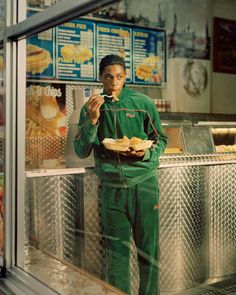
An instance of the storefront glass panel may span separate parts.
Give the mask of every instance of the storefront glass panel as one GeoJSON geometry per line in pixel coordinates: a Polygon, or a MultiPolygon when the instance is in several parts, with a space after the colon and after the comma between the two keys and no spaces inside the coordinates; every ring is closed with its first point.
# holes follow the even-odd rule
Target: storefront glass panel
{"type": "MultiPolygon", "coordinates": [[[[75,132],[75,117],[72,121],[73,115],[77,112],[76,122],[78,122],[78,110],[94,90],[102,89],[101,82],[97,79],[96,32],[96,23],[91,14],[81,18],[77,18],[29,37],[26,42],[25,139],[25,228],[24,259],[18,262],[19,267],[61,294],[76,294],[77,283],[82,281],[81,290],[93,294],[120,294],[120,291],[111,286],[107,282],[104,265],[106,253],[105,241],[100,229],[97,195],[98,181],[93,171],[93,163],[92,156],[85,160],[80,160],[72,153],[73,160],[68,160],[68,156],[72,149],[72,142],[68,142],[68,135],[75,132]],[[86,193],[90,180],[94,183],[91,187],[93,197],[90,202],[91,195],[86,193]],[[84,219],[85,213],[91,206],[93,207],[88,220],[84,219]],[[86,172],[84,167],[92,167],[91,172],[86,172]],[[92,243],[92,247],[88,247],[88,243],[92,243]],[[84,176],[89,173],[88,177],[84,176]]],[[[96,15],[101,14],[96,10],[96,15]]]]}
{"type": "Polygon", "coordinates": [[[5,217],[4,206],[4,155],[5,148],[4,146],[5,130],[4,114],[5,96],[5,85],[4,80],[5,74],[4,76],[5,68],[5,58],[3,38],[4,34],[5,14],[5,1],[1,0],[0,3],[0,267],[2,267],[4,263],[4,235],[5,237],[4,228],[4,221],[5,217]]]}
{"type": "MultiPolygon", "coordinates": [[[[103,91],[99,78],[98,64],[105,54],[113,53],[124,57],[127,67],[127,83],[131,88],[151,97],[164,118],[170,107],[168,99],[164,102],[161,88],[166,85],[166,57],[165,30],[167,18],[163,17],[163,11],[170,16],[173,11],[174,25],[173,32],[169,35],[170,57],[192,58],[187,70],[191,70],[192,59],[201,57],[209,59],[209,46],[208,25],[204,38],[196,39],[201,49],[196,48],[189,25],[178,34],[175,5],[168,5],[165,0],[161,5],[144,5],[137,6],[136,0],[111,1],[113,4],[90,12],[82,17],[78,10],[71,14],[69,10],[63,14],[59,5],[68,1],[35,1],[26,1],[28,19],[19,26],[14,25],[12,31],[8,29],[8,57],[13,59],[9,67],[7,83],[11,83],[12,91],[6,90],[13,107],[8,109],[8,115],[13,116],[11,124],[6,124],[10,131],[12,139],[9,143],[8,148],[12,163],[8,170],[10,181],[9,195],[13,200],[8,207],[12,214],[8,232],[11,237],[11,253],[8,265],[27,275],[25,282],[33,289],[30,283],[35,277],[37,294],[54,294],[53,289],[58,294],[122,294],[107,283],[108,255],[107,239],[102,228],[98,194],[100,182],[94,172],[93,156],[79,160],[73,150],[73,138],[76,134],[78,118],[82,105],[87,102],[92,93],[103,91]],[[51,292],[41,292],[42,285],[46,289],[51,292]],[[65,16],[66,22],[61,22],[60,16],[65,16]],[[42,17],[41,23],[37,16],[38,11],[42,17]],[[48,9],[55,4],[55,11],[48,9]],[[180,37],[181,43],[174,43],[180,37]]],[[[226,164],[225,169],[214,169],[218,162],[211,167],[214,152],[210,150],[209,158],[187,150],[184,144],[182,131],[192,134],[193,122],[185,122],[188,126],[184,128],[175,126],[175,132],[169,132],[174,139],[169,142],[169,156],[161,158],[161,164],[158,170],[160,186],[161,211],[162,215],[160,237],[161,258],[160,271],[160,292],[178,292],[201,285],[207,279],[235,273],[235,265],[227,261],[235,261],[235,241],[232,237],[234,232],[226,215],[235,220],[230,201],[234,199],[234,192],[235,166],[230,166],[230,158],[221,157],[226,164]],[[210,233],[207,214],[219,219],[219,205],[214,212],[215,196],[219,202],[226,195],[229,200],[220,213],[221,234],[228,233],[229,251],[222,251],[221,256],[212,251],[212,261],[206,246],[209,232],[213,248],[215,240],[215,229],[210,233]],[[219,190],[219,176],[223,179],[227,175],[226,186],[227,192],[219,190]],[[219,273],[213,262],[215,256],[220,257],[216,264],[226,267],[219,273]],[[224,208],[230,208],[230,212],[225,214],[224,208]],[[207,274],[207,262],[210,266],[210,270],[207,274]],[[209,207],[207,197],[212,203],[209,207]],[[209,194],[209,185],[213,186],[209,194]]],[[[139,294],[139,276],[136,245],[131,234],[130,286],[132,295],[139,294]]],[[[4,143],[4,113],[1,108],[4,103],[4,86],[0,95],[0,138],[4,143]]],[[[3,226],[4,214],[2,202],[4,178],[0,176],[0,238],[3,226]]],[[[4,157],[0,156],[1,166],[0,174],[4,175],[4,157]]],[[[3,252],[3,240],[0,239],[0,256],[3,252]]],[[[154,191],[148,187],[145,197],[154,191]]],[[[71,9],[75,4],[68,0],[71,9]]],[[[128,113],[126,117],[133,118],[133,114],[128,113]]],[[[144,254],[138,249],[139,258],[144,254]]],[[[192,5],[203,5],[190,2],[192,12],[192,5]]],[[[158,203],[153,209],[160,209],[158,203]]],[[[102,3],[110,1],[90,1],[102,3]]],[[[208,129],[205,133],[208,140],[208,129]]],[[[5,82],[3,77],[1,87],[5,82]]],[[[206,23],[201,20],[201,25],[206,23]]]]}
{"type": "MultiPolygon", "coordinates": [[[[127,1],[118,1],[110,5],[104,7],[82,17],[73,19],[27,38],[26,43],[26,79],[25,102],[25,199],[24,222],[25,226],[24,259],[18,259],[18,266],[61,294],[76,294],[74,283],[83,279],[85,292],[96,292],[93,294],[120,294],[118,290],[108,284],[106,270],[108,265],[106,240],[101,225],[98,196],[99,181],[94,172],[94,164],[92,155],[83,161],[76,156],[73,147],[73,139],[77,132],[77,125],[81,108],[93,93],[102,91],[98,68],[101,58],[108,54],[116,54],[124,58],[127,66],[127,83],[139,91],[148,94],[154,99],[158,94],[161,85],[165,80],[165,31],[137,26],[128,20],[127,1]],[[148,80],[138,73],[134,63],[140,60],[139,50],[133,51],[135,41],[145,48],[145,61],[152,64],[153,70],[148,80]],[[158,55],[150,60],[149,54],[158,55]],[[141,84],[145,84],[150,87],[143,88],[141,84]],[[69,276],[73,273],[73,283],[69,276]],[[140,83],[136,86],[138,79],[140,83]],[[145,40],[140,39],[144,36],[145,40]]],[[[138,280],[136,252],[134,242],[132,238],[132,256],[131,271],[133,275],[132,286],[132,292],[138,292],[138,280]]],[[[44,7],[40,1],[31,1],[30,12],[34,13],[44,7]]]]}
{"type": "Polygon", "coordinates": [[[2,48],[0,51],[0,266],[3,266],[3,262],[4,240],[4,189],[4,149],[5,151],[4,144],[5,133],[4,112],[5,89],[4,86],[4,68],[5,64],[4,59],[4,52],[2,48]]]}
{"type": "Polygon", "coordinates": [[[32,15],[33,13],[37,13],[50,7],[56,4],[57,3],[62,2],[62,0],[26,0],[27,10],[28,14],[27,15],[28,17],[32,15]]]}

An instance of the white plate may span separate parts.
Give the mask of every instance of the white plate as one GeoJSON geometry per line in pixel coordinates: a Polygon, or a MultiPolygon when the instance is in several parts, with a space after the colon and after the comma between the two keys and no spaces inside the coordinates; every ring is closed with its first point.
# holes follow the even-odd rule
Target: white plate
{"type": "Polygon", "coordinates": [[[115,151],[119,151],[124,152],[129,150],[129,145],[123,145],[116,143],[114,139],[109,138],[105,138],[102,142],[106,149],[115,151]]]}
{"type": "Polygon", "coordinates": [[[115,140],[110,138],[105,138],[102,142],[106,149],[110,150],[123,152],[131,150],[139,151],[140,150],[145,150],[151,147],[153,142],[150,140],[143,140],[141,143],[133,145],[123,145],[115,142],[115,140]]]}

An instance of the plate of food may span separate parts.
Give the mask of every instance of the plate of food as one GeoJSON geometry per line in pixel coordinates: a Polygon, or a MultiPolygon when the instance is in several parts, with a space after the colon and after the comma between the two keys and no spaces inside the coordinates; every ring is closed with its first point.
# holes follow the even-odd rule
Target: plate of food
{"type": "Polygon", "coordinates": [[[102,142],[106,149],[119,152],[124,152],[134,150],[134,151],[145,150],[151,147],[153,143],[153,141],[149,140],[143,140],[137,137],[133,137],[130,139],[126,136],[122,137],[124,138],[119,139],[105,138],[102,142]]]}

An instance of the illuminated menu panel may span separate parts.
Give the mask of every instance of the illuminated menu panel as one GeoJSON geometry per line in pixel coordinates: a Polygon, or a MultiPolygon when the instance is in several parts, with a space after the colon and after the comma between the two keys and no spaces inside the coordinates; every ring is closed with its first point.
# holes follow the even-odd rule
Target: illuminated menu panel
{"type": "Polygon", "coordinates": [[[95,24],[91,22],[83,20],[75,20],[63,24],[57,27],[56,41],[57,45],[57,72],[56,76],[60,79],[79,80],[95,80],[96,76],[95,65],[95,54],[94,50],[95,38],[95,24]]]}
{"type": "Polygon", "coordinates": [[[54,41],[55,31],[54,29],[49,29],[31,37],[27,38],[27,50],[26,65],[27,77],[32,78],[55,78],[55,45],[54,41]]]}
{"type": "Polygon", "coordinates": [[[161,84],[165,79],[165,35],[164,31],[150,29],[134,28],[133,31],[133,81],[134,83],[149,84],[161,84]]]}
{"type": "MultiPolygon", "coordinates": [[[[97,64],[99,65],[100,61],[105,55],[110,54],[115,54],[120,56],[124,58],[125,60],[127,73],[127,77],[126,81],[131,83],[132,79],[132,41],[131,32],[132,32],[131,28],[123,26],[119,26],[107,24],[102,24],[98,23],[97,26],[97,64]]],[[[99,76],[98,67],[97,68],[97,78],[99,76]]]]}

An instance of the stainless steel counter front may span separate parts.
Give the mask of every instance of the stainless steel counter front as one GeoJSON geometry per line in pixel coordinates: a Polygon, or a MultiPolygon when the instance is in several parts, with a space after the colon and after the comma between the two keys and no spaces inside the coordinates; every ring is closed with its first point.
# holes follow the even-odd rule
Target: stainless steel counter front
{"type": "MultiPolygon", "coordinates": [[[[160,213],[160,283],[161,291],[181,290],[195,286],[212,277],[236,274],[236,254],[234,250],[236,246],[236,209],[236,197],[235,193],[236,181],[236,157],[235,153],[226,154],[165,156],[161,158],[161,164],[157,172],[159,177],[161,206],[160,213]]],[[[56,256],[79,266],[105,280],[105,276],[107,264],[106,254],[106,243],[102,232],[99,215],[98,190],[99,181],[95,175],[93,168],[87,168],[83,174],[69,174],[56,176],[43,174],[35,177],[31,174],[26,175],[27,187],[26,233],[30,243],[42,250],[46,250],[56,256]]],[[[135,248],[133,244],[131,261],[132,279],[132,291],[133,295],[137,294],[138,282],[137,262],[135,248]]]]}

